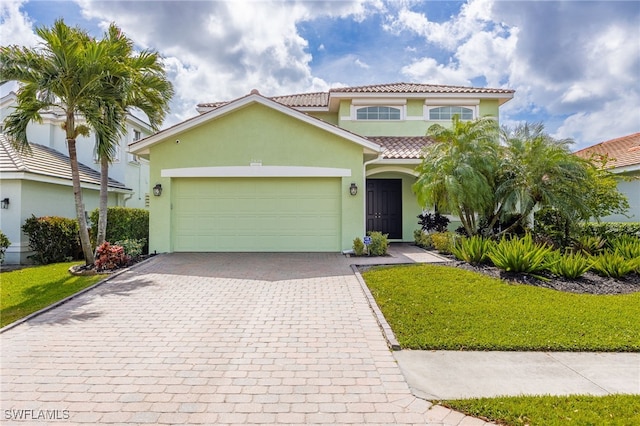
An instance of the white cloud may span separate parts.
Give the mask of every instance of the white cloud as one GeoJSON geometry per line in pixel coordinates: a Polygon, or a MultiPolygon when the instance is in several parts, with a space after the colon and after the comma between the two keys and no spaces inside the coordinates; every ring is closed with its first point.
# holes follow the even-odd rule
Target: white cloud
{"type": "Polygon", "coordinates": [[[455,64],[444,65],[439,63],[434,58],[422,58],[409,65],[402,68],[402,73],[414,81],[424,81],[432,84],[455,85],[469,85],[470,81],[466,74],[455,66],[455,64]]]}
{"type": "Polygon", "coordinates": [[[39,40],[32,29],[33,22],[20,9],[26,0],[3,0],[0,4],[0,39],[3,45],[20,45],[33,47],[37,44],[39,40]]]}
{"type": "MultiPolygon", "coordinates": [[[[326,89],[330,84],[314,76],[310,66],[311,58],[306,40],[299,35],[297,24],[320,17],[350,17],[355,20],[361,20],[382,6],[377,2],[356,1],[348,2],[327,2],[234,1],[154,2],[152,7],[146,2],[111,1],[102,2],[79,0],[85,17],[102,21],[104,25],[114,21],[139,45],[146,47],[151,46],[166,56],[176,91],[173,108],[176,116],[182,118],[195,114],[195,103],[233,99],[246,94],[255,87],[266,96],[326,89]]],[[[362,61],[359,66],[367,66],[362,61]]]]}
{"type": "Polygon", "coordinates": [[[417,52],[412,63],[402,68],[403,73],[415,80],[451,84],[466,84],[476,78],[484,77],[488,87],[508,87],[516,90],[515,98],[502,108],[503,123],[516,123],[518,117],[547,122],[547,130],[559,137],[573,137],[582,146],[640,130],[640,88],[637,83],[640,72],[640,2],[526,2],[487,0],[470,0],[457,15],[444,22],[432,22],[425,11],[415,12],[411,3],[402,8],[387,28],[396,33],[407,31],[417,35],[450,55],[447,63],[439,62],[423,50],[417,52]]]}
{"type": "Polygon", "coordinates": [[[370,65],[369,65],[361,60],[362,59],[356,58],[354,62],[355,64],[361,68],[365,69],[369,69],[371,68],[370,65]]]}

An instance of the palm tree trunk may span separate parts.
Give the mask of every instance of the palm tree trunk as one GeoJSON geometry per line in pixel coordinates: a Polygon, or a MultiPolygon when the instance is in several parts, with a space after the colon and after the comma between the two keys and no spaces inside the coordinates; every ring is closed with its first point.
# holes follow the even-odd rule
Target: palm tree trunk
{"type": "Polygon", "coordinates": [[[106,239],[107,216],[108,200],[108,175],[109,163],[107,158],[101,156],[101,173],[100,192],[98,225],[96,241],[96,248],[100,246],[106,239]]]}
{"type": "Polygon", "coordinates": [[[79,226],[80,241],[85,260],[86,265],[90,265],[94,263],[94,256],[91,245],[85,216],[81,185],[80,181],[76,147],[76,140],[73,138],[68,138],[67,140],[72,178],[73,188],[75,200],[76,214],[79,226]]]}

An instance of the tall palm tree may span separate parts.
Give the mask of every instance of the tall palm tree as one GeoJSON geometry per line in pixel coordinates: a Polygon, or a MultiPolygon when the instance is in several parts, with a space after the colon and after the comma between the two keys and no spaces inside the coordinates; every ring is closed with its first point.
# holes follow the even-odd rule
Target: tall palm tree
{"type": "Polygon", "coordinates": [[[65,116],[64,129],[69,154],[76,213],[79,224],[81,244],[86,264],[93,264],[94,257],[88,233],[79,174],[76,145],[78,135],[88,136],[92,128],[100,138],[111,141],[116,139],[116,129],[104,122],[103,105],[112,105],[117,108],[119,92],[115,86],[105,84],[106,75],[121,76],[123,71],[110,56],[104,44],[93,39],[84,30],[69,27],[61,20],[57,20],[51,28],[40,27],[35,30],[43,42],[37,47],[32,49],[18,46],[0,46],[0,74],[4,80],[15,80],[22,83],[17,95],[17,108],[5,119],[5,130],[19,150],[29,150],[29,142],[27,138],[27,125],[32,121],[41,121],[40,111],[52,109],[61,110],[65,116]]]}
{"type": "MultiPolygon", "coordinates": [[[[157,132],[169,109],[169,102],[174,93],[172,85],[167,78],[158,54],[150,49],[134,54],[133,43],[115,25],[111,24],[103,40],[106,45],[111,57],[115,60],[124,72],[120,75],[107,76],[106,83],[114,87],[118,94],[118,105],[101,104],[105,123],[114,129],[114,135],[121,136],[126,134],[126,112],[132,108],[137,108],[147,115],[151,129],[157,132]]],[[[97,152],[101,165],[101,178],[99,216],[96,241],[97,247],[104,242],[106,237],[107,217],[108,173],[109,165],[113,160],[117,140],[108,140],[99,136],[97,142],[97,152]]]]}
{"type": "Polygon", "coordinates": [[[585,202],[587,189],[590,185],[589,164],[584,160],[572,154],[569,148],[573,141],[569,139],[557,140],[544,133],[544,127],[541,123],[533,124],[525,123],[512,129],[506,128],[501,129],[501,137],[504,150],[500,170],[499,182],[496,187],[496,195],[500,202],[501,215],[514,215],[518,218],[505,232],[518,225],[526,225],[532,213],[542,207],[551,207],[575,217],[588,218],[592,212],[585,202]]]}
{"type": "Polygon", "coordinates": [[[489,117],[485,117],[469,121],[461,121],[457,115],[453,117],[451,128],[436,124],[430,126],[426,133],[436,142],[426,148],[423,161],[417,169],[419,176],[413,187],[422,206],[435,205],[442,211],[446,210],[455,213],[460,219],[468,235],[474,235],[478,232],[477,220],[494,207],[494,177],[498,164],[499,145],[498,140],[499,129],[496,119],[489,117]]]}

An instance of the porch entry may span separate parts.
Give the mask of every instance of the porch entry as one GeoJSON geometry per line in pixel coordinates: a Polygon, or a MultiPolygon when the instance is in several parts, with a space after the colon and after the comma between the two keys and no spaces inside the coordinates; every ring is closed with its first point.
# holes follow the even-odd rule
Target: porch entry
{"type": "Polygon", "coordinates": [[[402,239],[402,179],[366,179],[366,231],[379,231],[385,234],[389,234],[388,239],[402,239]]]}

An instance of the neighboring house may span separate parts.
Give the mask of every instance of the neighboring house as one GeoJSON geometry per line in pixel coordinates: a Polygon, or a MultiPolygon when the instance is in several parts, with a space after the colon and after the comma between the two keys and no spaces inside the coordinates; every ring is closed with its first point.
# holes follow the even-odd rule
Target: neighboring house
{"type": "MultiPolygon", "coordinates": [[[[116,149],[114,162],[109,166],[109,177],[124,184],[128,188],[132,189],[129,196],[117,198],[118,206],[144,208],[148,205],[149,171],[148,161],[128,152],[128,144],[151,134],[151,128],[146,122],[139,118],[129,114],[126,123],[126,135],[122,137],[116,149]]],[[[51,110],[41,113],[42,123],[33,122],[28,125],[27,134],[29,142],[39,144],[53,149],[67,155],[68,151],[65,138],[65,134],[61,127],[64,122],[64,116],[62,111],[51,110]]],[[[96,139],[93,133],[89,137],[77,136],[77,149],[78,161],[100,172],[100,164],[96,155],[96,139]]],[[[11,81],[0,85],[0,131],[3,125],[4,120],[12,111],[16,104],[16,93],[18,89],[18,83],[11,81]]]]}
{"type": "Polygon", "coordinates": [[[413,231],[418,228],[416,216],[422,211],[411,188],[416,179],[415,167],[420,163],[422,150],[431,141],[423,135],[432,123],[450,124],[454,113],[466,120],[484,116],[498,117],[499,107],[513,97],[514,90],[399,83],[382,85],[340,88],[324,92],[267,98],[255,91],[234,101],[198,105],[200,115],[130,145],[130,152],[150,158],[152,184],[163,191],[150,199],[150,250],[161,252],[199,251],[338,251],[351,249],[354,238],[363,236],[367,230],[388,233],[391,241],[413,241],[413,231]]]}
{"type": "MultiPolygon", "coordinates": [[[[42,121],[29,123],[27,130],[28,139],[34,148],[32,157],[15,152],[8,142],[7,137],[3,132],[4,120],[16,105],[17,82],[10,81],[0,84],[0,127],[2,166],[0,173],[0,199],[9,199],[9,209],[0,209],[0,228],[8,237],[13,244],[7,250],[6,263],[24,262],[29,253],[27,236],[20,232],[24,220],[32,215],[39,216],[62,216],[72,218],[76,217],[65,134],[61,127],[64,122],[62,111],[50,110],[41,113],[42,121]],[[55,157],[55,163],[48,164],[55,157]]],[[[148,206],[149,196],[149,166],[148,161],[128,152],[128,144],[151,134],[150,125],[130,114],[127,119],[127,132],[116,148],[115,160],[109,167],[110,188],[109,206],[120,206],[144,208],[148,206]]],[[[77,155],[84,171],[83,186],[85,190],[85,210],[88,212],[98,207],[98,198],[100,167],[95,151],[96,141],[95,134],[88,137],[78,136],[77,141],[77,155]]]]}
{"type": "MultiPolygon", "coordinates": [[[[0,208],[0,228],[12,243],[5,253],[5,264],[28,263],[27,257],[30,253],[28,237],[20,230],[26,219],[32,216],[58,216],[76,218],[75,203],[70,172],[69,157],[52,148],[37,144],[31,144],[31,153],[20,153],[13,148],[5,134],[0,134],[0,208]]],[[[83,164],[79,164],[81,183],[86,212],[99,207],[100,173],[83,164]]],[[[116,180],[109,179],[109,205],[120,205],[123,198],[131,196],[132,191],[116,180]]]]}
{"type": "Polygon", "coordinates": [[[575,152],[575,154],[583,158],[589,159],[593,156],[600,157],[606,156],[608,160],[607,167],[609,167],[611,172],[631,179],[618,182],[618,190],[626,196],[629,202],[630,208],[627,216],[623,215],[612,215],[602,218],[603,221],[610,222],[640,222],[640,132],[599,143],[575,152]]]}

